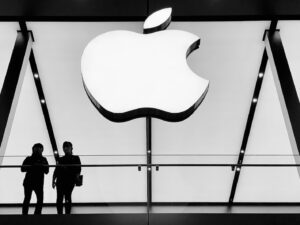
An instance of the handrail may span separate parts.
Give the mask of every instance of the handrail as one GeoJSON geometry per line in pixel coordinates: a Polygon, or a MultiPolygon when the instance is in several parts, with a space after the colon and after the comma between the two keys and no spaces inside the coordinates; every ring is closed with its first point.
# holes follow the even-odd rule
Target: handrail
{"type": "MultiPolygon", "coordinates": [[[[37,165],[35,166],[48,167],[99,167],[229,167],[233,168],[238,167],[300,167],[300,164],[261,164],[263,163],[257,164],[231,164],[233,163],[225,164],[218,164],[214,163],[202,164],[161,164],[157,163],[159,164],[69,164],[49,165],[37,165]]],[[[0,168],[18,168],[22,167],[22,165],[0,165],[0,168]]],[[[31,165],[23,165],[23,167],[34,167],[31,165]]]]}
{"type": "MultiPolygon", "coordinates": [[[[202,157],[228,157],[236,157],[240,155],[238,154],[152,154],[152,156],[175,157],[187,157],[191,156],[202,157]]],[[[76,156],[85,157],[123,157],[142,156],[148,156],[145,154],[88,154],[84,155],[78,155],[76,156]]],[[[290,157],[300,157],[300,155],[296,154],[245,154],[245,157],[285,157],[283,156],[290,157]]],[[[0,155],[0,158],[11,158],[9,157],[15,158],[20,158],[29,156],[27,155],[0,155]]],[[[54,157],[54,155],[42,155],[45,157],[54,157]]]]}

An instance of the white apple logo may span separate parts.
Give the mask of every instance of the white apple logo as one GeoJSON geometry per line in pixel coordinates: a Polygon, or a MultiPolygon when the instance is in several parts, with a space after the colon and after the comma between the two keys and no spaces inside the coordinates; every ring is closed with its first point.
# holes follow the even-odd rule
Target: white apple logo
{"type": "Polygon", "coordinates": [[[171,8],[166,8],[158,11],[148,17],[144,24],[144,34],[121,30],[107,32],[96,37],[86,46],[81,59],[81,67],[84,86],[89,98],[102,115],[111,121],[120,122],[127,121],[135,118],[148,116],[175,122],[184,120],[194,112],[203,100],[208,90],[209,82],[192,72],[186,62],[187,56],[194,50],[198,48],[201,40],[195,35],[181,30],[165,30],[171,21],[171,8]]]}

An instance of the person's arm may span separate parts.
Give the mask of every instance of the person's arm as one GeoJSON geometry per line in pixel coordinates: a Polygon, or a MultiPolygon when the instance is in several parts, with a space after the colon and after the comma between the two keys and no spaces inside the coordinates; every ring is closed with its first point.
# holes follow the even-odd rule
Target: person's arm
{"type": "MultiPolygon", "coordinates": [[[[53,174],[52,183],[52,187],[55,188],[56,187],[56,183],[58,171],[58,167],[55,167],[54,173],[53,174]]],[[[59,165],[59,161],[58,160],[57,165],[59,165]]]]}
{"type": "MultiPolygon", "coordinates": [[[[76,174],[79,175],[80,175],[81,171],[81,166],[77,166],[76,169],[76,174]]],[[[78,155],[76,158],[76,163],[77,165],[81,165],[80,157],[78,155]]]]}
{"type": "Polygon", "coordinates": [[[47,174],[49,173],[49,166],[48,162],[46,158],[44,158],[43,166],[44,164],[43,171],[46,175],[47,174]]]}
{"type": "Polygon", "coordinates": [[[21,167],[21,172],[25,172],[29,171],[31,163],[30,162],[30,158],[28,157],[26,157],[24,161],[23,162],[23,163],[21,167]]]}

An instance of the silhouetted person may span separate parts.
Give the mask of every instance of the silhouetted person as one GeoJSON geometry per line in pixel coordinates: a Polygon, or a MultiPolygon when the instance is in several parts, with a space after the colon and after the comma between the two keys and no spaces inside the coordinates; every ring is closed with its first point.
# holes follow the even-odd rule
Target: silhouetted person
{"type": "Polygon", "coordinates": [[[46,158],[42,156],[43,149],[43,145],[39,143],[33,145],[32,150],[32,155],[26,158],[23,163],[21,169],[22,172],[26,172],[25,178],[23,183],[24,189],[24,193],[25,195],[22,210],[23,215],[28,215],[29,204],[31,199],[32,191],[34,191],[36,195],[37,199],[37,203],[36,205],[34,214],[41,214],[43,202],[43,194],[44,178],[44,174],[47,174],[49,171],[48,163],[46,158]]]}
{"type": "Polygon", "coordinates": [[[65,199],[65,213],[70,215],[71,211],[72,200],[71,197],[77,178],[80,174],[81,170],[81,166],[63,166],[63,165],[74,164],[81,165],[81,162],[79,156],[75,156],[72,151],[73,149],[72,143],[67,141],[63,143],[63,149],[65,156],[59,158],[58,165],[62,165],[57,167],[56,168],[53,175],[52,185],[54,189],[56,185],[57,193],[57,210],[58,214],[63,214],[63,199],[65,199]]]}

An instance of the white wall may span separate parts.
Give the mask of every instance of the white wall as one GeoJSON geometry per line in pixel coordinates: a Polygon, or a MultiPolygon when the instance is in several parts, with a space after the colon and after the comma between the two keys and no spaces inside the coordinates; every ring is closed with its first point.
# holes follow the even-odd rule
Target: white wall
{"type": "MultiPolygon", "coordinates": [[[[262,39],[263,32],[269,26],[269,22],[177,22],[171,24],[169,29],[181,29],[197,34],[201,39],[200,48],[190,55],[188,62],[192,70],[211,82],[209,91],[203,103],[191,117],[181,123],[171,123],[153,119],[153,154],[210,154],[210,156],[153,156],[153,163],[235,163],[239,152],[248,113],[264,46],[262,39]]],[[[108,23],[28,23],[28,27],[33,30],[35,38],[34,49],[39,70],[54,131],[61,152],[61,145],[66,139],[74,143],[74,154],[85,155],[120,155],[145,154],[145,119],[139,119],[124,123],[112,123],[103,118],[92,105],[83,89],[80,71],[80,59],[83,49],[90,40],[97,35],[110,30],[123,29],[142,32],[142,23],[133,22],[123,23],[108,23]]],[[[228,201],[231,186],[234,173],[230,168],[165,168],[153,172],[153,201],[228,201]]],[[[145,170],[138,172],[137,168],[83,168],[84,186],[74,191],[74,202],[99,202],[146,201],[146,175],[145,170]]],[[[42,142],[50,163],[54,162],[44,120],[30,70],[28,70],[25,79],[6,153],[6,155],[23,155],[18,158],[6,157],[3,164],[21,164],[25,155],[30,154],[33,143],[42,142]]],[[[292,154],[270,70],[267,69],[250,136],[247,150],[247,154],[292,154]]],[[[299,177],[295,168],[284,169],[280,168],[263,169],[250,167],[242,170],[236,194],[236,201],[300,201],[299,177]]],[[[22,181],[24,175],[17,169],[0,169],[0,179],[7,182],[0,182],[0,202],[21,202],[23,198],[22,181]]],[[[4,34],[0,39],[0,80],[3,79],[15,37],[16,24],[10,23],[0,24],[0,32],[4,34]]],[[[146,163],[146,156],[86,156],[81,157],[83,163],[146,163]]],[[[293,157],[261,156],[248,156],[244,162],[255,163],[283,162],[293,163],[293,157]]],[[[46,177],[45,188],[45,202],[55,202],[55,191],[50,188],[52,172],[46,177]]],[[[288,57],[293,54],[293,47],[288,47],[288,57]]],[[[296,62],[291,71],[299,69],[296,62]]]]}

